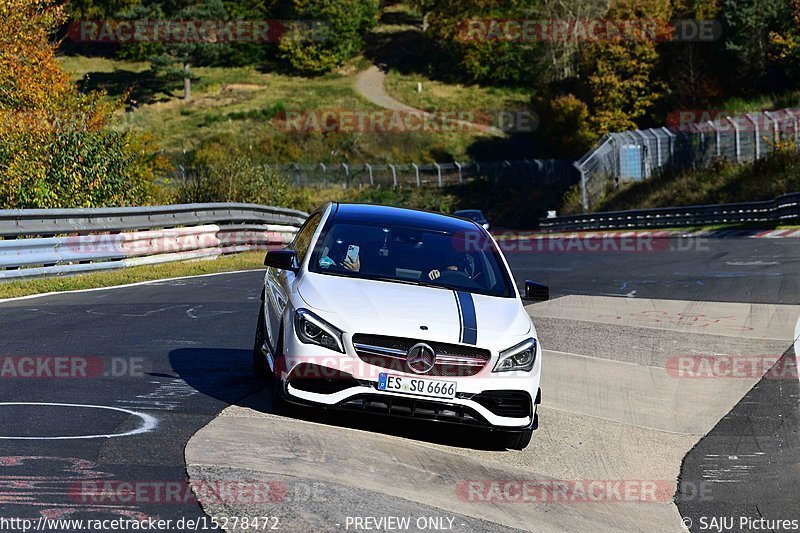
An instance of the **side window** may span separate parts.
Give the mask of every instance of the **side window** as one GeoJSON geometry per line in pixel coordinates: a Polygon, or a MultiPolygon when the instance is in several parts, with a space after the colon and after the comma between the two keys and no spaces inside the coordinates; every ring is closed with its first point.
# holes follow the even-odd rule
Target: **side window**
{"type": "Polygon", "coordinates": [[[291,247],[296,251],[298,263],[302,264],[309,249],[312,238],[321,220],[321,215],[318,212],[310,217],[299,231],[291,247]]]}

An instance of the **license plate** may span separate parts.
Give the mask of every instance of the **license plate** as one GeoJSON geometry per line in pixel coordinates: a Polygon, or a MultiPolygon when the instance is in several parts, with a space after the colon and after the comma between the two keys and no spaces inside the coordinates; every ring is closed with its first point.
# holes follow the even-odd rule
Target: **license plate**
{"type": "Polygon", "coordinates": [[[452,381],[446,381],[390,375],[385,373],[379,374],[378,390],[432,397],[438,398],[451,399],[455,397],[456,389],[456,382],[452,381]]]}

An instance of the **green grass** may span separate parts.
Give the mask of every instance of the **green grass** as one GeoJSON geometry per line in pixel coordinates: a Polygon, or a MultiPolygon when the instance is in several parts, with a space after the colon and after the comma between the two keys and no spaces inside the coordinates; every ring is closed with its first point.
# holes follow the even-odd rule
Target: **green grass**
{"type": "Polygon", "coordinates": [[[434,80],[423,74],[404,74],[396,70],[391,70],[387,78],[386,91],[395,98],[413,107],[427,111],[480,111],[505,110],[514,111],[530,109],[530,96],[529,91],[519,88],[487,87],[476,85],[451,84],[441,81],[434,80]],[[418,92],[418,83],[422,83],[422,92],[418,92]]]}
{"type": "Polygon", "coordinates": [[[27,280],[0,282],[0,298],[10,298],[45,293],[69,291],[122,285],[152,280],[263,268],[264,252],[255,251],[225,256],[212,260],[199,260],[167,263],[155,265],[140,266],[110,271],[63,277],[40,278],[27,280]]]}
{"type": "Polygon", "coordinates": [[[355,92],[355,76],[370,64],[364,57],[356,58],[334,73],[312,78],[260,71],[253,67],[224,68],[220,67],[194,68],[198,80],[192,83],[192,100],[183,101],[181,84],[169,84],[153,76],[147,63],[68,55],[60,60],[78,85],[85,90],[103,89],[112,98],[118,98],[131,90],[130,97],[139,101],[139,109],[132,113],[118,111],[119,128],[151,133],[166,154],[179,162],[182,153],[193,150],[205,142],[221,137],[237,139],[239,144],[259,150],[273,163],[366,162],[424,163],[447,160],[467,160],[470,146],[486,137],[478,131],[420,132],[351,132],[324,134],[318,132],[286,133],[273,118],[282,111],[338,110],[370,112],[380,110],[355,92]]]}
{"type": "Polygon", "coordinates": [[[750,112],[765,111],[789,108],[794,108],[800,106],[800,91],[795,90],[786,93],[778,94],[764,94],[749,98],[734,97],[727,100],[722,104],[721,109],[731,113],[740,114],[750,112]]]}

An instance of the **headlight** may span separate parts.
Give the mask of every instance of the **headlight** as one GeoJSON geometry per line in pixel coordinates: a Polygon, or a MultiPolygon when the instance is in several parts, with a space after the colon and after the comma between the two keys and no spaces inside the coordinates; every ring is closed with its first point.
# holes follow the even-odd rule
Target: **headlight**
{"type": "Polygon", "coordinates": [[[342,332],[309,311],[304,309],[298,309],[295,314],[295,329],[297,336],[301,342],[308,344],[314,344],[343,353],[345,353],[342,340],[342,332]]]}
{"type": "Polygon", "coordinates": [[[537,343],[535,339],[528,339],[523,342],[507,350],[501,352],[498,360],[494,368],[493,372],[514,371],[530,371],[534,364],[536,357],[537,343]]]}

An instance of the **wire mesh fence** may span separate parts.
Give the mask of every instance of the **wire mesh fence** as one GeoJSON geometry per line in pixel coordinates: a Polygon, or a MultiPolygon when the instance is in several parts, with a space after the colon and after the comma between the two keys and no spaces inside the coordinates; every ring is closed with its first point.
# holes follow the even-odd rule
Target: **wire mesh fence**
{"type": "Polygon", "coordinates": [[[799,150],[800,146],[800,109],[784,109],[778,111],[754,113],[734,116],[721,116],[718,112],[705,115],[715,115],[713,120],[687,120],[704,114],[696,112],[686,113],[681,119],[667,127],[607,134],[598,142],[592,150],[574,164],[580,173],[583,209],[588,212],[602,195],[622,182],[646,180],[660,171],[705,167],[719,160],[744,163],[765,157],[777,149],[799,150]]]}
{"type": "Polygon", "coordinates": [[[395,187],[414,187],[435,186],[440,187],[462,183],[479,178],[486,178],[502,185],[555,185],[568,187],[578,182],[579,172],[569,160],[546,160],[532,159],[525,160],[486,162],[456,162],[425,164],[393,164],[389,163],[352,165],[344,164],[304,164],[272,165],[271,168],[276,169],[296,186],[340,186],[345,188],[378,186],[395,187]]]}

